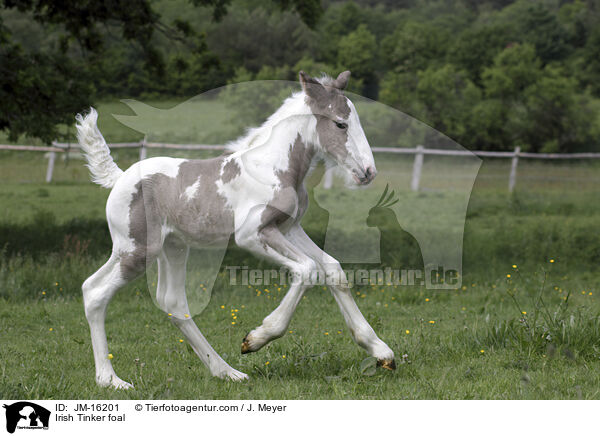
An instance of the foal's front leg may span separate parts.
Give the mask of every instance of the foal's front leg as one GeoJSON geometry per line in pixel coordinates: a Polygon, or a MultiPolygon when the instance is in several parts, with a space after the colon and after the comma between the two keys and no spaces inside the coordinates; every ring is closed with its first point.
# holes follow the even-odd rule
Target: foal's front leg
{"type": "Polygon", "coordinates": [[[376,334],[364,317],[357,306],[347,283],[345,274],[339,262],[319,248],[306,234],[299,224],[295,224],[286,235],[293,244],[316,262],[322,272],[326,274],[332,274],[339,282],[329,286],[355,342],[378,360],[378,365],[391,370],[395,369],[394,352],[376,334]]]}
{"type": "Polygon", "coordinates": [[[246,238],[242,235],[235,238],[238,245],[279,264],[287,267],[294,276],[294,280],[285,296],[278,307],[263,320],[262,324],[244,337],[241,348],[243,354],[256,351],[271,341],[284,335],[289,325],[293,314],[307,287],[305,283],[310,275],[316,268],[316,264],[311,258],[300,251],[284,237],[275,224],[263,228],[255,237],[246,238]]]}

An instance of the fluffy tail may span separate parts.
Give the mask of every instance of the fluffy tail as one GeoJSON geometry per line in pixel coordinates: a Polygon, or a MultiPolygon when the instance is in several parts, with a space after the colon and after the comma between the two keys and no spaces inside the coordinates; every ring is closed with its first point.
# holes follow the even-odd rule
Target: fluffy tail
{"type": "Polygon", "coordinates": [[[91,108],[89,113],[84,118],[80,113],[76,117],[77,138],[88,163],[87,167],[89,168],[92,177],[92,181],[106,188],[112,188],[123,173],[123,172],[115,163],[110,155],[110,151],[104,139],[97,126],[97,121],[98,115],[95,109],[91,108]]]}

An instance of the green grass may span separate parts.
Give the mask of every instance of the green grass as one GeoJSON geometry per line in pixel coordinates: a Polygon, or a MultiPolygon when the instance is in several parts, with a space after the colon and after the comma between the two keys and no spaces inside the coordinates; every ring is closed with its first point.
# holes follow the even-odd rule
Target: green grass
{"type": "MultiPolygon", "coordinates": [[[[465,238],[464,287],[457,291],[430,291],[421,288],[357,287],[359,307],[380,336],[395,350],[399,365],[395,373],[379,370],[371,377],[360,371],[366,354],[352,342],[332,297],[321,288],[312,288],[297,310],[287,335],[254,354],[242,356],[239,352],[241,338],[275,308],[283,293],[270,286],[270,293],[227,284],[223,276],[217,280],[209,306],[195,320],[215,348],[233,366],[251,375],[251,381],[239,384],[213,379],[186,343],[180,343],[181,334],[153,304],[142,278],[121,291],[109,306],[107,324],[110,348],[117,373],[137,387],[131,392],[117,392],[96,387],[89,335],[80,294],[80,283],[103,263],[110,246],[101,216],[107,191],[88,184],[3,184],[0,188],[3,210],[4,239],[30,234],[15,251],[6,247],[0,263],[0,396],[7,398],[305,398],[382,398],[591,398],[600,399],[600,300],[600,277],[586,258],[595,249],[592,229],[597,228],[598,209],[585,192],[567,198],[551,192],[544,195],[521,194],[518,199],[482,188],[475,191],[470,203],[465,238]],[[538,241],[537,227],[551,231],[548,221],[563,224],[566,234],[579,238],[575,242],[568,237],[538,241]],[[231,309],[238,309],[236,324],[232,325],[231,309]],[[544,269],[548,276],[539,301],[544,269]],[[514,261],[520,266],[517,274],[511,266],[514,261]]],[[[239,262],[238,253],[229,253],[225,264],[239,262]]]]}
{"type": "MultiPolygon", "coordinates": [[[[204,334],[231,365],[249,374],[252,380],[244,383],[231,383],[212,378],[187,344],[179,342],[181,335],[152,303],[142,286],[134,286],[120,293],[111,304],[107,321],[107,331],[115,369],[121,377],[134,383],[136,390],[121,393],[97,387],[93,380],[94,370],[87,327],[80,297],[63,296],[74,291],[59,284],[27,300],[1,301],[0,324],[6,342],[2,345],[0,371],[0,394],[5,398],[192,398],[229,399],[259,398],[282,399],[383,399],[432,398],[465,399],[600,398],[600,352],[598,344],[597,296],[576,296],[566,315],[565,343],[558,338],[541,348],[536,340],[518,339],[527,332],[517,319],[521,318],[502,287],[493,290],[488,282],[463,291],[447,293],[371,288],[362,291],[359,305],[379,334],[396,352],[399,365],[395,372],[379,370],[372,376],[363,375],[359,366],[366,356],[350,339],[332,298],[321,289],[312,289],[300,306],[286,336],[254,354],[241,356],[239,352],[241,337],[275,307],[277,301],[244,289],[228,292],[216,292],[210,305],[196,320],[204,334]],[[231,309],[238,309],[236,325],[231,325],[231,309]]],[[[525,297],[521,307],[531,323],[535,315],[535,310],[525,297]]],[[[560,293],[556,292],[545,303],[557,308],[560,293]]],[[[271,296],[281,295],[272,288],[271,296]]]]}
{"type": "MultiPolygon", "coordinates": [[[[109,345],[118,376],[136,385],[134,391],[120,392],[96,387],[90,340],[81,299],[80,284],[105,261],[111,246],[103,212],[109,191],[90,184],[82,160],[58,161],[53,184],[43,184],[46,161],[40,153],[3,153],[0,159],[0,396],[6,398],[147,398],[398,399],[402,398],[569,399],[600,399],[600,233],[600,205],[598,199],[598,164],[583,162],[547,164],[521,160],[516,194],[506,193],[509,161],[484,160],[466,210],[463,264],[463,287],[454,291],[433,291],[418,287],[357,287],[355,296],[362,312],[380,336],[396,352],[398,368],[395,372],[360,370],[366,354],[352,342],[332,296],[320,287],[311,289],[298,308],[287,335],[254,354],[240,355],[241,338],[275,308],[286,290],[271,286],[268,293],[244,286],[229,286],[224,275],[218,277],[209,306],[194,319],[214,347],[232,366],[251,375],[247,383],[231,383],[212,378],[164,313],[154,306],[143,277],[119,292],[108,308],[107,326],[109,345]],[[230,311],[238,309],[235,325],[230,311]]],[[[377,155],[380,176],[371,190],[348,191],[339,187],[331,191],[314,190],[318,203],[330,210],[341,204],[373,204],[388,181],[399,187],[397,213],[403,225],[417,224],[452,229],[455,208],[465,189],[462,164],[427,157],[423,177],[424,192],[415,194],[407,190],[413,161],[409,157],[377,155]],[[437,176],[442,170],[455,181],[446,183],[437,176]],[[440,206],[436,212],[421,206],[435,203],[440,206]]],[[[136,140],[138,134],[101,115],[101,127],[111,141],[136,140]]],[[[224,265],[266,265],[232,249],[226,254],[224,265]]],[[[318,240],[324,230],[312,208],[304,225],[318,240]]],[[[122,168],[136,161],[137,152],[119,150],[115,157],[122,168]]],[[[360,239],[363,228],[347,220],[347,240],[360,239]]],[[[132,113],[120,103],[100,106],[101,113],[132,113]]]]}

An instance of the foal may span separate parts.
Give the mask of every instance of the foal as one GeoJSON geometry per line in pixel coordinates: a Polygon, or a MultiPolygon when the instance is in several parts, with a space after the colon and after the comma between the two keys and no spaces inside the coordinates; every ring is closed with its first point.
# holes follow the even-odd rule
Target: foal
{"type": "Polygon", "coordinates": [[[394,353],[375,333],[355,304],[340,264],[311,241],[299,223],[309,203],[303,181],[317,159],[326,158],[345,168],[358,185],[370,184],[376,174],[373,156],[353,104],[343,93],[350,75],[347,70],[335,78],[314,79],[301,71],[299,75],[302,91],[291,96],[265,123],[229,145],[229,153],[206,161],[157,157],[138,162],[124,172],[114,163],[106,143],[97,127],[97,113],[93,108],[86,117],[77,116],[78,139],[87,159],[93,181],[111,190],[106,207],[107,219],[113,243],[112,253],[106,264],[84,282],[82,287],[86,317],[90,327],[96,370],[96,380],[99,385],[126,389],[133,386],[117,377],[110,362],[105,329],[106,307],[117,290],[139,275],[157,259],[158,265],[157,303],[170,317],[214,376],[236,380],[246,379],[247,375],[230,367],[209,344],[190,317],[185,292],[186,262],[190,245],[203,247],[227,244],[232,232],[237,245],[257,255],[288,268],[295,278],[281,304],[242,340],[242,353],[257,351],[270,341],[283,335],[300,300],[308,286],[308,277],[315,271],[344,278],[330,288],[355,341],[387,369],[395,369],[394,353]]]}

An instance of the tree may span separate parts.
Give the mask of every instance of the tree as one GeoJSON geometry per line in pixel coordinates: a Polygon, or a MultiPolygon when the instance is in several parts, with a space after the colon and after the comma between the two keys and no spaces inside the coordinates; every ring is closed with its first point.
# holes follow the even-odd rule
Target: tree
{"type": "MultiPolygon", "coordinates": [[[[383,101],[396,107],[461,143],[466,140],[466,144],[470,145],[469,122],[473,108],[481,99],[481,91],[469,78],[467,73],[451,64],[447,64],[440,67],[432,66],[415,74],[405,72],[397,73],[388,73],[382,83],[380,96],[383,101]]],[[[440,139],[439,135],[428,139],[430,141],[440,139]]],[[[433,147],[436,145],[430,142],[429,146],[433,147]]]]}
{"type": "Polygon", "coordinates": [[[578,72],[578,75],[583,84],[588,87],[595,96],[600,97],[600,27],[597,27],[589,37],[587,42],[582,51],[581,68],[578,72]]]}
{"type": "Polygon", "coordinates": [[[523,150],[537,152],[541,151],[564,152],[585,149],[593,139],[590,126],[594,125],[594,115],[587,98],[577,94],[577,82],[575,78],[566,76],[562,68],[551,65],[543,66],[531,44],[516,44],[504,50],[495,57],[493,66],[485,69],[483,73],[483,82],[487,99],[477,105],[471,125],[476,143],[495,146],[501,149],[509,149],[519,144],[523,150]]]}
{"type": "Polygon", "coordinates": [[[468,140],[468,121],[472,108],[481,99],[481,92],[472,82],[464,70],[459,70],[451,64],[447,64],[440,68],[431,67],[418,74],[418,82],[416,90],[417,98],[424,103],[424,118],[429,125],[458,141],[468,140]]]}
{"type": "Polygon", "coordinates": [[[296,63],[307,49],[310,29],[300,21],[298,17],[288,12],[274,14],[262,6],[250,9],[242,9],[234,10],[209,32],[206,39],[213,51],[217,52],[225,68],[233,70],[241,66],[256,74],[264,66],[278,67],[286,64],[290,65],[296,63]]]}
{"type": "MultiPolygon", "coordinates": [[[[353,78],[349,85],[349,90],[361,93],[365,91],[365,85],[370,85],[374,84],[376,66],[375,64],[377,44],[375,37],[367,28],[365,24],[360,24],[356,30],[341,39],[338,45],[338,66],[340,71],[349,70],[352,72],[353,78]]],[[[375,92],[370,88],[364,93],[368,96],[374,96],[375,92]]]]}
{"type": "Polygon", "coordinates": [[[326,43],[317,44],[314,48],[318,59],[328,63],[335,64],[337,61],[337,50],[341,38],[345,36],[360,25],[365,23],[363,12],[357,4],[352,1],[331,5],[326,11],[317,30],[319,34],[318,40],[326,43]]]}
{"type": "Polygon", "coordinates": [[[476,107],[470,124],[473,130],[473,139],[475,144],[487,148],[492,146],[498,149],[513,149],[515,145],[521,146],[524,151],[531,148],[527,132],[531,127],[527,125],[528,112],[524,99],[524,91],[541,77],[541,61],[536,55],[534,46],[530,44],[511,44],[495,56],[492,66],[485,68],[482,73],[482,83],[486,100],[479,103],[476,107]]]}
{"type": "Polygon", "coordinates": [[[89,74],[82,59],[73,59],[67,54],[70,39],[75,39],[84,50],[97,51],[103,43],[96,24],[114,20],[129,23],[121,28],[123,37],[132,40],[138,40],[143,47],[147,44],[149,31],[157,22],[157,18],[146,1],[137,0],[129,1],[114,0],[108,4],[100,2],[80,2],[37,0],[4,0],[1,6],[5,9],[15,8],[23,12],[30,12],[37,21],[51,25],[63,25],[66,31],[61,40],[60,46],[49,53],[27,52],[18,44],[11,41],[11,35],[0,20],[0,129],[8,130],[10,139],[14,140],[21,134],[37,137],[48,143],[58,136],[57,125],[61,123],[72,124],[74,114],[90,104],[93,91],[89,74]]]}
{"type": "Polygon", "coordinates": [[[408,72],[398,72],[388,71],[380,83],[379,99],[383,102],[389,105],[397,108],[414,116],[423,112],[417,107],[418,103],[416,93],[416,89],[418,82],[418,78],[416,74],[408,72]]]}
{"type": "Polygon", "coordinates": [[[383,39],[381,46],[381,55],[385,60],[385,64],[388,69],[392,69],[398,72],[410,72],[415,73],[443,60],[446,49],[448,39],[443,29],[431,24],[410,21],[405,24],[398,26],[392,35],[383,39]]]}
{"type": "MultiPolygon", "coordinates": [[[[67,0],[1,0],[0,10],[15,9],[30,14],[35,21],[49,25],[61,34],[59,46],[43,53],[38,50],[27,51],[11,39],[10,33],[0,20],[0,130],[7,130],[12,141],[22,134],[40,138],[46,142],[59,137],[58,124],[72,124],[74,114],[84,109],[91,104],[94,98],[94,89],[91,84],[102,73],[106,63],[104,38],[107,28],[118,31],[122,39],[135,45],[137,51],[141,56],[143,63],[127,73],[127,84],[142,91],[146,87],[164,89],[167,64],[163,55],[153,43],[153,34],[158,32],[174,42],[186,45],[196,54],[196,59],[189,63],[173,61],[174,70],[180,73],[188,69],[197,72],[193,64],[208,65],[215,60],[203,56],[207,52],[203,34],[196,32],[186,20],[176,20],[172,23],[164,23],[158,13],[153,9],[151,0],[108,0],[104,1],[82,0],[75,2],[67,0]],[[73,45],[78,46],[82,55],[73,55],[73,45]]],[[[281,9],[290,9],[295,11],[307,25],[314,26],[322,13],[319,0],[272,0],[281,9]]],[[[231,0],[190,0],[195,6],[211,8],[215,20],[221,19],[226,13],[231,0]]]]}
{"type": "Polygon", "coordinates": [[[575,78],[564,76],[562,68],[548,65],[543,70],[540,78],[525,89],[523,96],[527,114],[524,120],[524,130],[523,134],[524,142],[528,143],[533,151],[554,152],[569,152],[586,149],[593,140],[593,131],[590,127],[595,123],[594,114],[590,109],[589,102],[585,95],[576,95],[577,82],[575,78]]]}
{"type": "Polygon", "coordinates": [[[481,26],[465,29],[458,37],[449,51],[449,59],[456,65],[466,70],[469,74],[470,79],[480,85],[480,75],[484,68],[491,66],[493,60],[497,53],[507,46],[511,41],[510,30],[504,25],[491,24],[493,25],[481,26]]]}
{"type": "Polygon", "coordinates": [[[541,61],[536,56],[535,48],[529,44],[514,44],[509,46],[497,55],[494,59],[493,66],[484,69],[482,74],[483,84],[487,96],[507,99],[516,98],[528,86],[537,80],[540,74],[541,61]]]}
{"type": "Polygon", "coordinates": [[[542,4],[533,4],[522,17],[522,28],[524,31],[524,41],[534,45],[537,54],[543,63],[547,63],[564,58],[568,54],[571,49],[567,43],[568,35],[565,29],[560,24],[555,14],[548,10],[546,6],[542,4]]]}
{"type": "Polygon", "coordinates": [[[24,134],[41,139],[48,144],[59,136],[57,128],[57,124],[72,124],[74,114],[88,104],[93,88],[87,74],[76,74],[79,66],[62,53],[51,56],[40,54],[27,54],[17,45],[9,42],[0,36],[0,98],[0,130],[8,130],[10,140],[14,141],[19,135],[24,134]]]}

